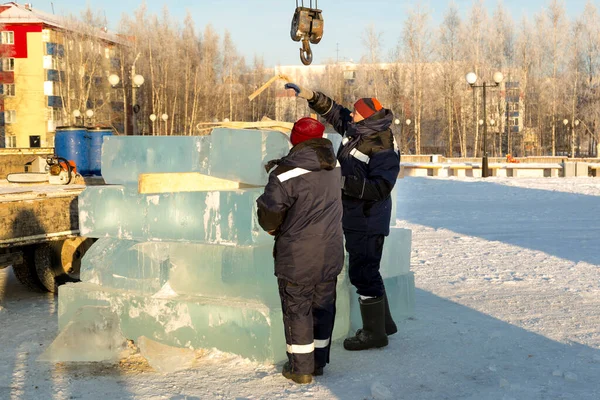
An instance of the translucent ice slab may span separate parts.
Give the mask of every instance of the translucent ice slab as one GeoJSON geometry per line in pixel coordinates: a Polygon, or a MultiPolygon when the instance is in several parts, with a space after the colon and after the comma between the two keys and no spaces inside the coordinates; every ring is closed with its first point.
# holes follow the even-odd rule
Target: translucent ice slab
{"type": "MultiPolygon", "coordinates": [[[[248,300],[177,296],[169,297],[144,296],[138,293],[106,288],[89,283],[63,284],[59,289],[59,304],[58,311],[60,328],[66,326],[80,308],[86,306],[106,306],[119,315],[121,328],[125,337],[136,339],[142,335],[167,345],[179,347],[214,348],[259,361],[278,362],[286,359],[284,334],[281,309],[277,307],[271,308],[260,302],[248,300]]],[[[349,327],[349,301],[338,298],[338,309],[333,339],[340,339],[347,335],[349,327]]]]}
{"type": "Polygon", "coordinates": [[[264,167],[268,161],[281,158],[287,154],[291,146],[287,135],[276,131],[244,130],[217,128],[211,132],[212,142],[212,148],[210,154],[210,175],[220,178],[256,185],[266,185],[269,177],[264,167]]]}
{"type": "Polygon", "coordinates": [[[389,236],[385,238],[384,248],[380,265],[380,272],[383,278],[388,278],[408,273],[410,270],[411,248],[412,234],[412,230],[396,227],[391,227],[389,236]]]}
{"type": "Polygon", "coordinates": [[[101,165],[102,175],[106,183],[115,184],[130,184],[137,185],[139,173],[172,172],[195,172],[208,173],[208,161],[211,144],[210,136],[179,137],[167,136],[106,136],[102,148],[101,165]]]}
{"type": "MultiPolygon", "coordinates": [[[[83,282],[92,283],[108,288],[129,290],[151,295],[167,291],[174,295],[200,296],[218,298],[237,298],[261,301],[273,307],[280,303],[272,253],[272,243],[253,246],[234,246],[191,243],[155,242],[139,242],[108,238],[100,238],[83,257],[80,276],[83,282]]],[[[342,274],[338,283],[339,296],[346,298],[347,282],[342,274]]]]}
{"type": "Polygon", "coordinates": [[[153,369],[162,373],[170,373],[191,368],[197,356],[193,350],[185,348],[177,348],[165,345],[142,336],[134,341],[140,350],[140,354],[145,358],[153,369]]]}
{"type": "Polygon", "coordinates": [[[397,180],[391,193],[392,205],[390,224],[392,226],[396,226],[397,222],[397,217],[398,195],[400,188],[400,186],[402,181],[401,180],[397,180]]]}
{"type": "Polygon", "coordinates": [[[262,193],[264,189],[254,189],[218,192],[192,192],[152,195],[141,195],[122,186],[89,186],[79,197],[79,223],[81,235],[94,238],[109,237],[142,241],[187,241],[244,245],[259,243],[272,243],[272,237],[265,233],[259,225],[256,214],[256,200],[262,193]]]}
{"type": "Polygon", "coordinates": [[[333,147],[337,155],[337,153],[340,145],[343,138],[342,135],[335,133],[324,133],[323,137],[331,141],[333,145],[333,147]]]}
{"type": "MultiPolygon", "coordinates": [[[[396,277],[384,279],[384,282],[391,313],[395,321],[400,321],[415,316],[415,287],[414,274],[411,272],[396,277]]],[[[362,322],[358,300],[358,295],[355,290],[352,290],[350,303],[351,315],[351,330],[353,331],[362,328],[362,322]]]]}
{"type": "Polygon", "coordinates": [[[158,292],[167,282],[169,275],[169,244],[162,242],[139,242],[108,238],[101,238],[93,244],[83,257],[81,264],[80,279],[84,282],[93,283],[112,288],[138,291],[152,294],[158,292]]]}
{"type": "Polygon", "coordinates": [[[119,325],[119,316],[107,307],[85,306],[79,308],[68,322],[61,327],[61,331],[53,342],[38,359],[39,361],[60,362],[90,362],[113,361],[118,360],[121,351],[125,349],[126,339],[122,334],[119,325]]]}

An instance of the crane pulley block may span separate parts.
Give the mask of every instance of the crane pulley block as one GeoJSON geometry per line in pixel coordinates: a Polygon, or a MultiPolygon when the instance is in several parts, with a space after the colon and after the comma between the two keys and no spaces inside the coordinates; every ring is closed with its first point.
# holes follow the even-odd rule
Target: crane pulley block
{"type": "Polygon", "coordinates": [[[291,29],[291,39],[297,42],[302,41],[302,48],[300,48],[300,56],[301,60],[304,65],[310,65],[312,62],[312,51],[310,47],[310,43],[317,44],[321,41],[323,34],[324,22],[321,10],[312,7],[312,0],[311,0],[310,5],[311,7],[304,7],[303,1],[300,7],[297,0],[296,3],[297,6],[292,20],[291,29]]]}

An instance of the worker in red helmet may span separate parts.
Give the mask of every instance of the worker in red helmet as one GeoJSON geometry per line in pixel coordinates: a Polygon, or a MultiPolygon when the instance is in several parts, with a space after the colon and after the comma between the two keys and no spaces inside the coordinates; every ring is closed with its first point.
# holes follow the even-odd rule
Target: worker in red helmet
{"type": "Polygon", "coordinates": [[[390,232],[392,202],[391,193],[397,180],[400,168],[400,154],[391,129],[391,124],[394,119],[392,111],[384,108],[376,98],[361,98],[356,101],[352,110],[342,106],[321,92],[316,92],[289,82],[285,87],[294,90],[297,96],[306,99],[310,107],[324,118],[343,137],[337,157],[342,169],[343,228],[346,241],[346,249],[349,255],[349,275],[351,283],[356,287],[359,299],[363,328],[344,341],[344,348],[353,351],[384,347],[388,345],[388,336],[397,332],[397,327],[391,315],[383,280],[379,270],[385,238],[390,232]]]}
{"type": "Polygon", "coordinates": [[[277,165],[270,174],[264,193],[257,199],[259,224],[275,238],[274,251],[275,267],[282,307],[288,360],[281,371],[285,377],[299,383],[311,383],[313,375],[322,375],[324,366],[329,362],[331,339],[334,324],[337,277],[342,270],[344,258],[342,224],[341,177],[332,143],[322,137],[325,127],[314,118],[302,118],[295,123],[290,136],[293,147],[286,157],[267,163],[267,172],[277,165]]]}

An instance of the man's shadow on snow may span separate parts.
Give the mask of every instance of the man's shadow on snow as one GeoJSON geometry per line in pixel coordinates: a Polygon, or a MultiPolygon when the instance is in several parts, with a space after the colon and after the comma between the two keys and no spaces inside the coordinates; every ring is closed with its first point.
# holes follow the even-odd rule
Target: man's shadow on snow
{"type": "Polygon", "coordinates": [[[600,391],[600,350],[577,343],[563,344],[422,290],[416,289],[416,318],[398,322],[398,333],[390,337],[390,344],[385,348],[356,352],[345,352],[340,341],[335,342],[332,351],[332,363],[327,366],[323,377],[317,377],[316,381],[325,386],[339,399],[358,400],[377,398],[433,400],[442,399],[515,399],[552,398],[595,399],[600,391]]]}
{"type": "Polygon", "coordinates": [[[397,218],[416,224],[445,229],[470,236],[478,237],[491,241],[497,241],[547,253],[576,263],[582,261],[597,265],[600,264],[600,252],[597,247],[597,242],[600,235],[600,196],[594,196],[536,189],[531,189],[495,184],[492,180],[484,182],[478,181],[471,182],[452,180],[417,178],[406,178],[398,181],[399,188],[397,218]]]}

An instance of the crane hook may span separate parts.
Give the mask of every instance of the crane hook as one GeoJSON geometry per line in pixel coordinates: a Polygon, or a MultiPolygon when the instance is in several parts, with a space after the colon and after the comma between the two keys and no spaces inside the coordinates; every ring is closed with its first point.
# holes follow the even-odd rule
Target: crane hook
{"type": "Polygon", "coordinates": [[[313,56],[309,41],[307,37],[304,37],[302,41],[303,46],[300,50],[300,56],[301,60],[304,65],[310,65],[312,62],[313,56]]]}

